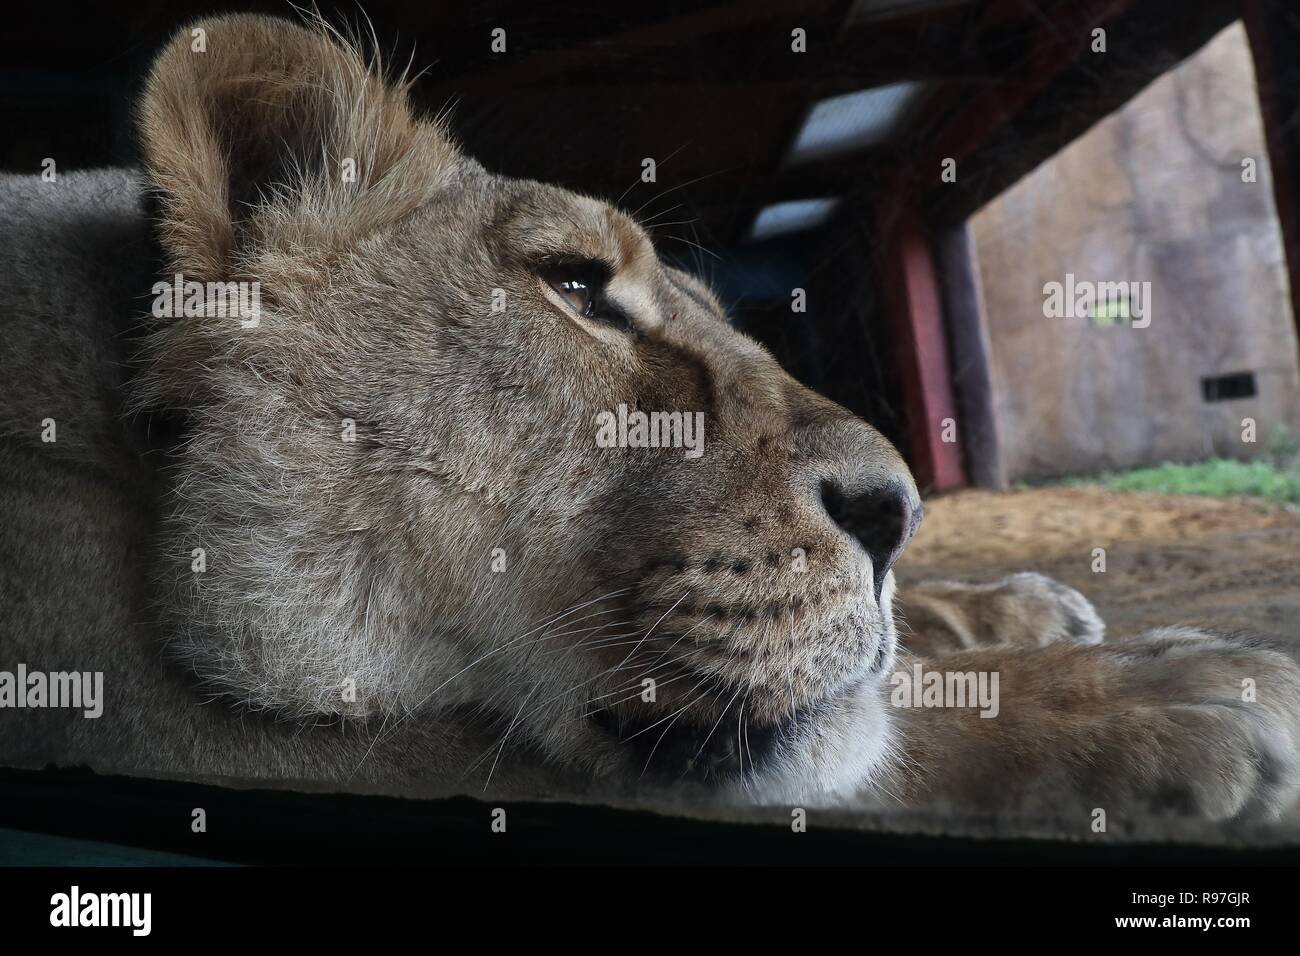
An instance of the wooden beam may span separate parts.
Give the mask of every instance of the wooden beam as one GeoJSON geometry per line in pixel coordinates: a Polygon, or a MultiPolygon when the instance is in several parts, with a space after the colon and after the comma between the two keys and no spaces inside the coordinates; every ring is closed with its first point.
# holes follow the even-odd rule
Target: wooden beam
{"type": "MultiPolygon", "coordinates": [[[[1071,0],[1065,22],[1049,19],[1053,14],[1045,14],[1043,23],[1033,35],[1025,57],[1015,68],[1005,71],[1000,80],[973,92],[959,110],[949,112],[947,119],[938,123],[935,134],[926,138],[928,149],[916,167],[926,189],[932,189],[940,182],[939,173],[941,160],[955,158],[960,169],[964,160],[990,139],[993,132],[1007,127],[1035,96],[1089,52],[1092,28],[1107,25],[1130,7],[1133,0],[1071,0]]],[[[947,104],[935,103],[942,109],[947,104]]]]}
{"type": "MultiPolygon", "coordinates": [[[[720,42],[718,38],[760,23],[771,22],[774,43],[784,37],[785,48],[789,50],[790,30],[798,26],[810,31],[824,26],[828,34],[837,29],[846,8],[845,0],[810,0],[793,13],[787,0],[738,0],[681,15],[668,17],[565,50],[552,50],[525,56],[503,65],[493,65],[479,73],[459,75],[444,87],[434,88],[431,92],[459,96],[468,88],[481,93],[509,92],[557,80],[567,86],[573,74],[597,68],[620,72],[638,67],[636,60],[660,50],[687,47],[693,48],[700,41],[720,42]]],[[[670,79],[679,79],[684,73],[678,72],[670,79]]]]}
{"type": "Polygon", "coordinates": [[[799,5],[752,0],[743,4],[719,6],[586,41],[567,48],[549,48],[516,55],[492,55],[482,50],[456,52],[445,58],[436,71],[447,79],[419,90],[431,103],[531,90],[590,86],[602,90],[661,91],[668,96],[675,87],[687,86],[689,95],[698,96],[709,88],[744,84],[760,96],[766,89],[797,90],[806,101],[906,80],[957,78],[983,83],[994,79],[1019,52],[1020,38],[1013,30],[989,35],[982,43],[962,43],[959,39],[977,11],[966,5],[841,30],[846,3],[827,0],[799,5]],[[790,31],[796,26],[807,30],[807,53],[792,53],[790,31]]]}
{"type": "Polygon", "coordinates": [[[1070,42],[1048,38],[1035,42],[1040,49],[1058,53],[1039,55],[1036,69],[1027,65],[1008,72],[1007,80],[988,89],[970,108],[974,117],[933,115],[932,125],[944,129],[944,141],[916,164],[920,177],[912,186],[930,193],[923,206],[930,221],[938,226],[957,225],[1098,122],[1124,105],[1156,79],[1197,50],[1238,15],[1236,0],[1203,0],[1191,8],[1182,0],[1148,0],[1135,4],[1100,0],[1063,13],[1068,20],[1055,26],[1070,42]],[[957,158],[960,187],[939,182],[938,168],[941,158],[957,158]],[[1104,26],[1108,32],[1108,53],[1096,56],[1088,50],[1092,26],[1104,26]]]}

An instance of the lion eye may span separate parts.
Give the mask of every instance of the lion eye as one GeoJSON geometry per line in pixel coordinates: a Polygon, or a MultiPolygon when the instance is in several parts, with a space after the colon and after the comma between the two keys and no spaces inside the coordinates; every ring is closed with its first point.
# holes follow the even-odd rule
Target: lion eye
{"type": "Polygon", "coordinates": [[[622,329],[630,329],[630,324],[625,313],[606,297],[605,289],[609,276],[609,266],[597,260],[561,259],[544,264],[540,271],[541,277],[579,316],[591,320],[604,322],[622,329]]]}
{"type": "Polygon", "coordinates": [[[595,314],[596,300],[598,289],[583,279],[574,277],[556,279],[550,282],[553,289],[579,314],[588,318],[593,318],[595,314]]]}

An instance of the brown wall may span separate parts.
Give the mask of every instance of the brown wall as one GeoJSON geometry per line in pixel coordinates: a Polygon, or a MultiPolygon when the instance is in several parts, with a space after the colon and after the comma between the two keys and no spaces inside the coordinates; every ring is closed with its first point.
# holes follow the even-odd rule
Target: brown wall
{"type": "Polygon", "coordinates": [[[1003,466],[1010,479],[1056,475],[1215,456],[1249,457],[1262,451],[1279,425],[1300,433],[1300,375],[1297,371],[1297,343],[1249,50],[1243,27],[1229,27],[1198,53],[983,209],[972,220],[990,344],[993,393],[1003,466]],[[1067,272],[1092,281],[1149,281],[1153,285],[1149,328],[1097,327],[1087,318],[1047,318],[1043,311],[1045,282],[1065,282],[1067,272]],[[1254,371],[1258,397],[1209,404],[1202,398],[1201,377],[1248,371],[1254,371]],[[1258,421],[1258,444],[1241,443],[1241,420],[1249,415],[1258,421]],[[1242,161],[1247,156],[1257,162],[1257,182],[1242,182],[1242,161]]]}

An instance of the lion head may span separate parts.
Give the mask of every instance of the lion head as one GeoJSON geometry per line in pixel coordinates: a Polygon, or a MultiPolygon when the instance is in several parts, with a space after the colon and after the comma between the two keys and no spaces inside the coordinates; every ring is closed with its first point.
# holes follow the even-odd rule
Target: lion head
{"type": "Polygon", "coordinates": [[[662,261],[643,228],[608,203],[543,184],[499,177],[460,152],[441,123],[413,115],[404,82],[387,79],[351,45],[325,29],[235,15],[187,28],[158,57],[140,107],[145,161],[169,272],[211,301],[211,283],[247,283],[259,293],[256,315],[180,314],[158,320],[135,383],[137,405],[183,411],[189,426],[175,449],[160,555],[163,602],[173,649],[204,682],[245,705],[305,719],[382,717],[433,720],[441,709],[470,706],[557,760],[598,773],[659,772],[744,781],[798,777],[804,786],[844,787],[887,746],[873,688],[893,660],[890,567],[914,531],[921,509],[913,481],[895,449],[868,425],[794,381],[761,346],[737,331],[706,286],[662,261]]]}

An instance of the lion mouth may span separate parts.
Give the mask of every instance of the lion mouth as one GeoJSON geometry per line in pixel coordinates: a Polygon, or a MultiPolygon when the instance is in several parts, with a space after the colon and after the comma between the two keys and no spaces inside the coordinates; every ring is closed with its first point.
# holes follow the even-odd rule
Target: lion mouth
{"type": "Polygon", "coordinates": [[[717,715],[689,715],[680,711],[628,713],[603,706],[588,713],[589,721],[606,738],[615,741],[631,762],[633,773],[652,780],[687,780],[714,785],[752,778],[773,766],[804,730],[816,722],[821,705],[804,706],[776,723],[762,722],[745,715],[743,708],[730,708],[717,715]]]}
{"type": "Polygon", "coordinates": [[[861,621],[848,614],[827,631],[801,641],[801,650],[825,644],[825,651],[798,658],[783,646],[764,647],[759,640],[739,641],[736,634],[705,635],[682,650],[678,646],[698,628],[698,622],[669,621],[658,633],[640,638],[630,655],[617,646],[601,661],[610,673],[638,675],[614,691],[587,699],[586,722],[615,751],[617,763],[635,779],[668,782],[687,780],[716,786],[755,781],[795,759],[820,735],[841,699],[853,696],[863,684],[879,679],[892,660],[896,636],[887,608],[879,621],[861,621]],[[628,688],[639,684],[653,692],[649,698],[628,688]]]}

